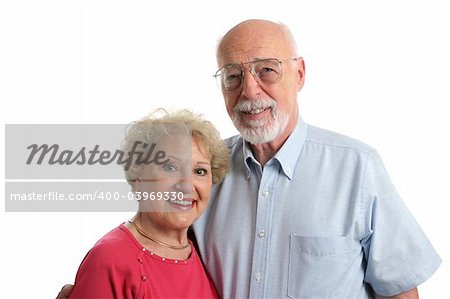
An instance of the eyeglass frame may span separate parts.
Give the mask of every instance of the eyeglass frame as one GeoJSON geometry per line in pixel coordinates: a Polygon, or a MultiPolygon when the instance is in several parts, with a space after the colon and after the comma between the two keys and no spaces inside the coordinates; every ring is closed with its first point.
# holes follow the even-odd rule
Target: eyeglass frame
{"type": "MultiPolygon", "coordinates": [[[[222,75],[221,71],[225,69],[233,66],[237,66],[241,68],[241,75],[240,84],[236,88],[229,90],[223,89],[226,91],[234,91],[241,87],[245,77],[245,69],[247,69],[258,83],[258,84],[265,83],[270,85],[279,82],[281,79],[283,74],[283,70],[282,66],[284,62],[291,61],[297,61],[303,58],[300,56],[298,57],[289,58],[281,60],[277,58],[269,58],[259,59],[243,63],[230,63],[225,65],[217,71],[213,76],[216,79],[222,75]],[[258,74],[254,72],[252,65],[259,62],[266,61],[272,61],[277,61],[280,65],[280,74],[278,80],[270,83],[267,83],[261,80],[258,74]],[[251,67],[244,67],[248,65],[251,67]]],[[[221,87],[223,84],[222,79],[221,81],[221,87]]]]}

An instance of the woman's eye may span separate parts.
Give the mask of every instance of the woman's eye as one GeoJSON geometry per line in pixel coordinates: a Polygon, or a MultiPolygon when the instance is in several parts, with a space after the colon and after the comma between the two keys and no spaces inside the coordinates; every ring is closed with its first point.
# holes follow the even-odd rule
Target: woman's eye
{"type": "Polygon", "coordinates": [[[162,166],[163,170],[167,171],[168,172],[173,172],[177,171],[178,168],[177,168],[175,164],[169,162],[167,163],[162,166]]]}
{"type": "Polygon", "coordinates": [[[194,170],[195,174],[202,176],[206,176],[208,173],[208,171],[206,169],[202,168],[198,168],[194,170]]]}

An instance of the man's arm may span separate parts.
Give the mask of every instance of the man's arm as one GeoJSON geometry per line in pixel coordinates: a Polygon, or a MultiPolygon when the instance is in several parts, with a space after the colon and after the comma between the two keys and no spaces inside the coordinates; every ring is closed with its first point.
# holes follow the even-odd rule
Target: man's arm
{"type": "Polygon", "coordinates": [[[391,297],[386,297],[375,295],[375,299],[388,299],[386,298],[395,299],[418,299],[419,297],[417,288],[415,288],[413,289],[391,297]]]}
{"type": "Polygon", "coordinates": [[[68,299],[74,287],[74,285],[69,284],[65,284],[67,285],[64,285],[58,294],[56,298],[57,299],[68,299]]]}

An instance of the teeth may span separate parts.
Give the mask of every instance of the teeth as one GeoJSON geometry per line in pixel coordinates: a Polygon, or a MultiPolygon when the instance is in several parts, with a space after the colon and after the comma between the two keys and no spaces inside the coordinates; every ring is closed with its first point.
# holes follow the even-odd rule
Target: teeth
{"type": "Polygon", "coordinates": [[[193,203],[191,201],[179,200],[175,200],[171,201],[171,203],[185,206],[189,206],[193,203]]]}
{"type": "Polygon", "coordinates": [[[257,114],[262,112],[266,109],[254,109],[256,110],[251,110],[246,112],[246,113],[251,114],[257,114]]]}

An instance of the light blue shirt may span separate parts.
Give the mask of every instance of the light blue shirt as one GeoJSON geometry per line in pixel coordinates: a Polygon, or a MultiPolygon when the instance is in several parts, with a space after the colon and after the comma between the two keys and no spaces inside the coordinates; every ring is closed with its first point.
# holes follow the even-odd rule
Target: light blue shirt
{"type": "Polygon", "coordinates": [[[214,187],[209,205],[205,212],[195,224],[194,228],[202,258],[222,297],[227,298],[370,298],[373,290],[379,295],[390,296],[412,289],[428,278],[438,267],[441,260],[400,198],[388,176],[376,151],[363,143],[347,137],[308,125],[300,120],[297,126],[278,153],[262,168],[253,155],[250,147],[239,135],[226,140],[232,152],[232,169],[223,182],[214,187]]]}

